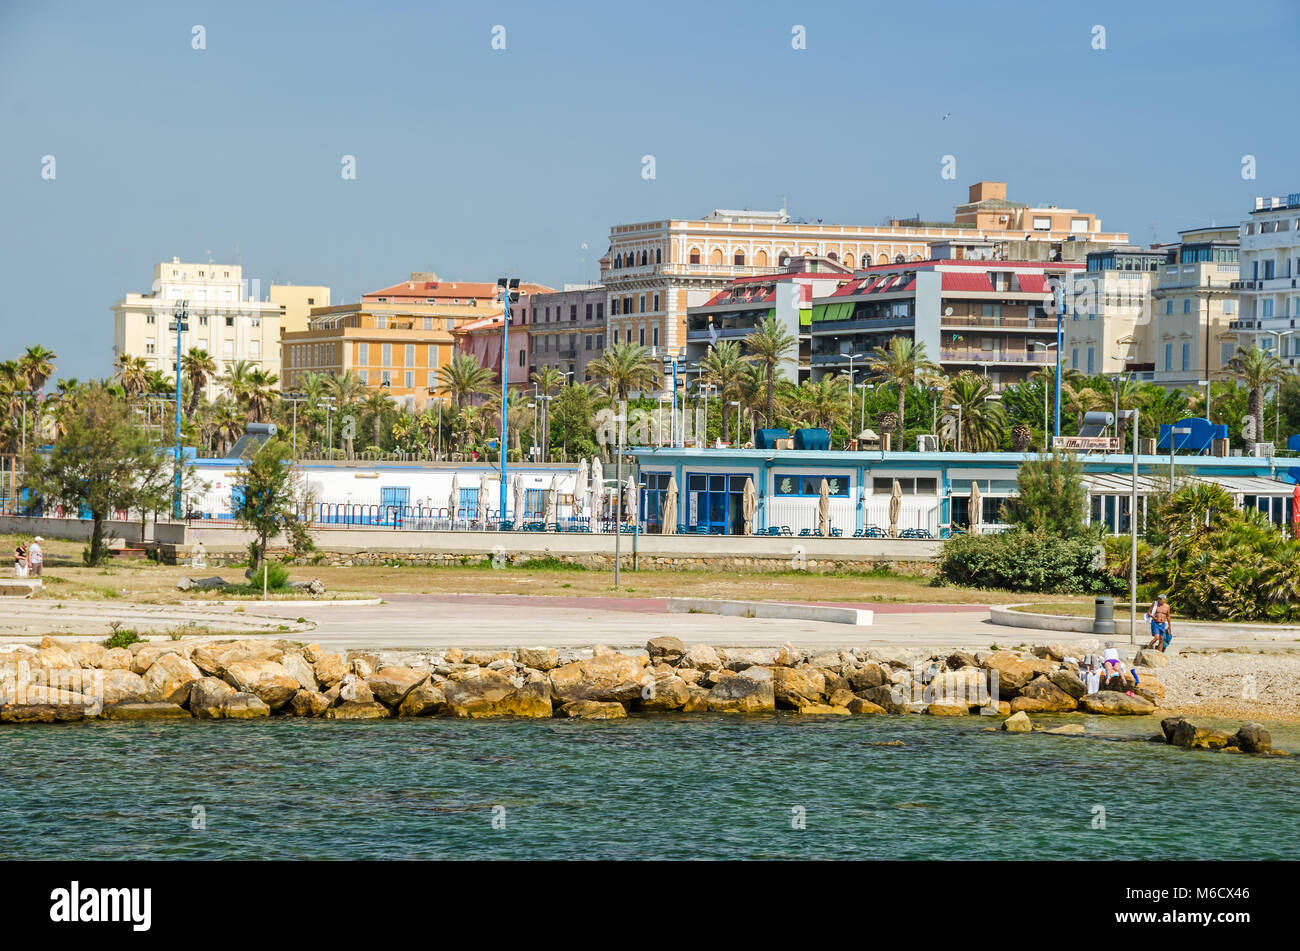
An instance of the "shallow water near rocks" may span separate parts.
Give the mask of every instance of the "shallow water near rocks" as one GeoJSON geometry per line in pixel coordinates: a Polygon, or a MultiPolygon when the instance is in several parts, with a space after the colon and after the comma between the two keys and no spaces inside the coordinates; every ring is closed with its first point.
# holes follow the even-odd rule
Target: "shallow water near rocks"
{"type": "Polygon", "coordinates": [[[947,721],[918,716],[805,718],[781,716],[667,715],[606,722],[402,720],[357,723],[293,720],[41,725],[0,729],[0,859],[77,857],[91,859],[733,859],[1075,859],[1300,859],[1300,760],[1178,750],[1144,740],[1159,728],[1157,719],[1040,718],[1044,726],[1080,721],[1105,739],[981,732],[990,720],[947,721]],[[203,808],[206,829],[192,829],[196,805],[203,808]],[[1105,810],[1105,829],[1093,828],[1099,806],[1105,810]]]}

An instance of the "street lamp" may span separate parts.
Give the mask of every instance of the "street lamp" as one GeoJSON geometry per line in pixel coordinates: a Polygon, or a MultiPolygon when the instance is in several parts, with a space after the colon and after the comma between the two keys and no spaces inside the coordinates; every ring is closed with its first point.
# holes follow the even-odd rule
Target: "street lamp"
{"type": "Polygon", "coordinates": [[[960,453],[962,451],[961,447],[962,435],[962,404],[953,404],[948,407],[951,410],[956,410],[958,414],[957,442],[956,451],[960,453]]]}
{"type": "Polygon", "coordinates": [[[519,300],[519,286],[520,282],[518,278],[502,277],[497,280],[497,285],[501,292],[503,311],[503,336],[501,354],[501,432],[499,448],[500,468],[501,473],[499,501],[501,517],[504,520],[507,509],[507,453],[506,449],[510,360],[508,341],[509,327],[511,318],[510,305],[519,300]]]}
{"type": "Polygon", "coordinates": [[[1138,434],[1139,410],[1135,408],[1130,410],[1122,410],[1117,417],[1124,420],[1131,420],[1133,436],[1132,447],[1132,479],[1129,517],[1131,538],[1130,551],[1130,586],[1131,616],[1130,639],[1131,644],[1136,644],[1137,590],[1137,531],[1138,509],[1138,434]]]}
{"type": "Polygon", "coordinates": [[[741,439],[741,403],[738,399],[737,400],[729,401],[729,405],[736,407],[736,437],[737,449],[741,439]]]}
{"type": "Polygon", "coordinates": [[[298,403],[307,401],[305,394],[297,393],[283,394],[281,400],[292,403],[292,452],[294,460],[297,461],[296,440],[296,416],[298,403]]]}
{"type": "MultiPolygon", "coordinates": [[[[1044,385],[1044,451],[1048,450],[1048,394],[1047,387],[1044,385]]],[[[1040,341],[1030,341],[1030,346],[1035,348],[1040,347],[1045,350],[1057,348],[1059,353],[1058,341],[1047,343],[1040,341]]],[[[1060,370],[1058,359],[1057,372],[1058,379],[1060,370]]],[[[1058,400],[1059,398],[1059,388],[1058,390],[1058,400]]]]}
{"type": "Polygon", "coordinates": [[[327,452],[332,452],[333,447],[332,434],[332,418],[331,413],[335,404],[335,399],[332,397],[322,397],[318,406],[325,408],[327,416],[327,452]]]}
{"type": "MultiPolygon", "coordinates": [[[[1280,405],[1281,387],[1279,385],[1275,387],[1275,433],[1274,444],[1278,444],[1280,433],[1280,405]]],[[[1276,341],[1275,348],[1278,352],[1280,360],[1281,342],[1283,337],[1289,336],[1298,333],[1296,329],[1282,331],[1272,330],[1267,332],[1273,335],[1276,341]]],[[[1261,420],[1261,429],[1263,420],[1261,420]]]]}
{"type": "Polygon", "coordinates": [[[176,395],[175,418],[175,458],[173,504],[173,519],[178,520],[183,518],[181,497],[182,465],[181,428],[182,424],[181,389],[181,334],[188,330],[187,300],[182,300],[178,302],[173,321],[168,328],[176,332],[176,378],[175,391],[176,395]]]}
{"type": "Polygon", "coordinates": [[[855,385],[859,391],[860,413],[860,418],[859,437],[865,429],[865,390],[869,388],[874,389],[874,385],[866,382],[855,385]]]}
{"type": "Polygon", "coordinates": [[[1170,491],[1173,492],[1175,472],[1175,448],[1177,435],[1188,435],[1192,431],[1190,427],[1177,427],[1171,426],[1170,433],[1170,491]]]}

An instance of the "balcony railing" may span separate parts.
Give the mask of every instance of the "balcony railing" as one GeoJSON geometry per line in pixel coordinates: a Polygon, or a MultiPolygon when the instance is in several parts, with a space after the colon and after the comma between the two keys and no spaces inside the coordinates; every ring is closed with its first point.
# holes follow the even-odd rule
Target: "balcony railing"
{"type": "Polygon", "coordinates": [[[940,325],[993,328],[1039,329],[1046,332],[1055,330],[1055,318],[1008,317],[961,315],[941,316],[940,325]]]}
{"type": "Polygon", "coordinates": [[[940,361],[990,363],[1022,363],[1045,364],[1055,361],[1055,356],[1044,351],[1023,352],[991,351],[971,349],[940,349],[940,361]]]}

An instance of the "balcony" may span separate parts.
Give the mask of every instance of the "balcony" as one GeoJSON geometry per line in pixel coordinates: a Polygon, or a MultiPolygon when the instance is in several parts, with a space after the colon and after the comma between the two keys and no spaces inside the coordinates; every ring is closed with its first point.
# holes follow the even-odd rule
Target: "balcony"
{"type": "Polygon", "coordinates": [[[940,355],[941,362],[962,363],[1000,363],[1046,365],[1055,361],[1055,355],[1044,350],[1036,350],[1028,353],[1012,351],[989,351],[977,349],[963,349],[941,348],[940,355]]]}
{"type": "Polygon", "coordinates": [[[1055,332],[1056,320],[1052,317],[1041,318],[959,315],[945,316],[940,317],[941,326],[951,326],[983,328],[1036,330],[1043,332],[1055,332]]]}

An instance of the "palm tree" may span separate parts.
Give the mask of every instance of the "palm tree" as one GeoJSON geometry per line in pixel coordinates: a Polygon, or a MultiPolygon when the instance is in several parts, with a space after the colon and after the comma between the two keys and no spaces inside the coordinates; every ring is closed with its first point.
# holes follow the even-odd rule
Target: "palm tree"
{"type": "Polygon", "coordinates": [[[766,317],[743,341],[747,356],[758,363],[763,369],[765,374],[766,404],[765,420],[768,428],[772,427],[775,411],[775,387],[778,377],[778,366],[792,353],[798,351],[798,339],[777,322],[776,317],[766,317]]]}
{"type": "MultiPolygon", "coordinates": [[[[350,371],[346,371],[340,375],[329,375],[327,382],[328,393],[336,402],[335,408],[339,414],[343,414],[357,399],[366,388],[366,384],[361,381],[360,377],[350,371]]],[[[353,457],[353,439],[346,436],[343,440],[343,447],[345,455],[349,459],[353,457]]]]}
{"type": "Polygon", "coordinates": [[[363,411],[371,414],[373,440],[372,445],[382,448],[380,441],[381,437],[381,427],[385,411],[392,408],[392,402],[386,394],[380,389],[374,389],[361,401],[360,406],[363,411]]]}
{"type": "Polygon", "coordinates": [[[243,420],[237,407],[230,400],[224,400],[213,407],[209,426],[213,450],[219,456],[224,456],[228,448],[237,440],[244,430],[243,420]]]}
{"type": "Polygon", "coordinates": [[[208,382],[216,376],[217,370],[215,362],[204,348],[192,348],[182,356],[182,370],[189,379],[191,390],[186,410],[187,416],[193,417],[208,382]]]}
{"type": "MultiPolygon", "coordinates": [[[[704,380],[716,386],[724,407],[723,422],[724,436],[726,428],[725,405],[730,401],[738,399],[741,379],[749,365],[742,356],[739,344],[734,341],[721,341],[713,346],[700,363],[701,375],[704,380]]],[[[737,445],[740,441],[740,433],[737,432],[737,445]]]]}
{"type": "Polygon", "coordinates": [[[1255,419],[1255,441],[1263,441],[1264,427],[1264,399],[1265,389],[1270,386],[1280,385],[1287,375],[1287,371],[1276,355],[1253,344],[1250,349],[1239,347],[1225,368],[1225,372],[1246,387],[1249,392],[1249,414],[1255,419]]]}
{"type": "Polygon", "coordinates": [[[43,400],[43,385],[54,372],[54,361],[58,355],[40,345],[34,345],[27,348],[24,354],[17,361],[19,374],[23,379],[27,388],[35,393],[38,404],[43,400]]]}
{"type": "Polygon", "coordinates": [[[902,448],[905,423],[905,402],[906,390],[918,377],[928,377],[939,373],[939,367],[927,358],[924,344],[909,337],[893,336],[887,346],[874,348],[869,358],[867,368],[870,376],[880,382],[894,385],[897,389],[897,433],[896,448],[902,448]]]}
{"type": "Polygon", "coordinates": [[[124,353],[119,356],[116,367],[116,375],[127,399],[135,397],[148,391],[149,385],[149,367],[143,357],[133,356],[124,353]]]}
{"type": "Polygon", "coordinates": [[[1063,408],[1075,414],[1078,431],[1082,431],[1086,413],[1105,407],[1108,403],[1107,398],[1090,387],[1082,385],[1077,386],[1063,381],[1061,386],[1063,408]]]}
{"type": "Polygon", "coordinates": [[[818,381],[801,383],[792,393],[791,407],[792,415],[801,422],[833,432],[836,425],[844,423],[848,417],[848,402],[851,391],[847,376],[826,376],[818,381]]]}
{"type": "Polygon", "coordinates": [[[554,367],[545,366],[532,374],[532,381],[541,393],[545,410],[541,415],[542,432],[534,435],[534,442],[544,446],[549,454],[550,440],[550,401],[545,399],[564,385],[567,376],[554,367]]]}
{"type": "Polygon", "coordinates": [[[959,406],[960,410],[955,418],[951,418],[951,425],[945,437],[955,440],[959,428],[960,442],[964,451],[978,452],[996,449],[1006,424],[1005,412],[1000,403],[989,399],[992,394],[992,387],[987,377],[966,369],[950,379],[944,401],[959,406]]]}
{"type": "Polygon", "coordinates": [[[452,357],[451,361],[439,370],[439,392],[449,395],[454,406],[460,407],[476,397],[493,393],[496,387],[495,374],[489,369],[483,366],[476,357],[462,353],[452,357]]]}
{"type": "Polygon", "coordinates": [[[646,348],[631,342],[622,342],[607,348],[601,357],[589,364],[588,371],[599,383],[607,396],[620,403],[628,399],[629,393],[635,390],[645,390],[653,387],[658,380],[658,374],[646,348]]]}

